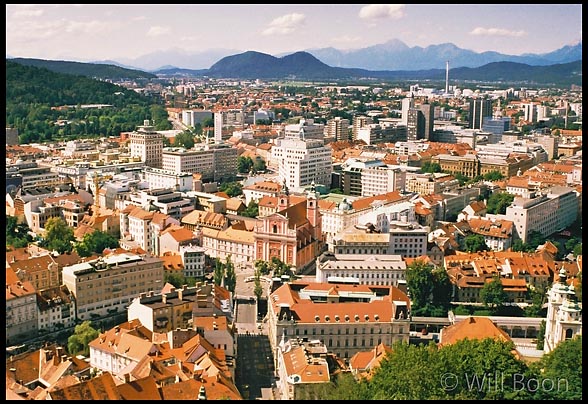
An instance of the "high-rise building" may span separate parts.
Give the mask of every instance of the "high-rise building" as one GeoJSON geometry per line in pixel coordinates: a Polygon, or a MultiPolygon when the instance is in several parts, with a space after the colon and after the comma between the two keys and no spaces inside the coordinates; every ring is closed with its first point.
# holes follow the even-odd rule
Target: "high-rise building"
{"type": "Polygon", "coordinates": [[[469,100],[469,124],[468,128],[473,129],[482,129],[483,117],[492,117],[493,114],[492,101],[488,99],[482,98],[474,98],[469,100]]]}
{"type": "Polygon", "coordinates": [[[278,168],[280,181],[290,188],[300,188],[315,183],[330,186],[331,182],[332,162],[332,149],[324,145],[324,140],[320,139],[302,139],[300,135],[287,135],[283,138],[276,139],[276,145],[272,147],[271,151],[273,160],[278,162],[278,168]]]}
{"type": "Polygon", "coordinates": [[[373,119],[370,117],[363,115],[357,115],[353,117],[352,130],[352,138],[353,140],[357,139],[359,129],[363,128],[373,123],[373,119]]]}
{"type": "Polygon", "coordinates": [[[339,117],[335,117],[335,118],[328,120],[325,129],[325,137],[334,140],[332,141],[350,140],[351,131],[350,130],[350,121],[347,119],[339,117]]]}
{"type": "Polygon", "coordinates": [[[403,123],[406,127],[408,123],[408,111],[412,108],[414,108],[414,98],[412,96],[402,99],[402,125],[403,123]]]}
{"type": "Polygon", "coordinates": [[[131,133],[129,137],[130,141],[130,149],[131,157],[140,157],[142,162],[144,162],[146,166],[157,168],[162,168],[163,136],[162,134],[154,130],[153,126],[149,125],[149,120],[145,120],[143,126],[138,126],[137,130],[131,133]]]}

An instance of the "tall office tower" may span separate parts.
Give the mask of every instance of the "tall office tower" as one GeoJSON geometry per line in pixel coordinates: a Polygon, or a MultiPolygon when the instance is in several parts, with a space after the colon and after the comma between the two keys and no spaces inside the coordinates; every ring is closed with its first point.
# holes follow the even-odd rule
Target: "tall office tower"
{"type": "Polygon", "coordinates": [[[402,99],[402,123],[406,126],[407,126],[408,120],[408,113],[409,109],[414,108],[414,99],[411,94],[409,97],[402,99]]]}
{"type": "Polygon", "coordinates": [[[423,139],[427,140],[431,139],[433,133],[434,117],[434,109],[431,104],[422,104],[417,107],[409,108],[407,115],[407,141],[413,141],[423,139]]]}
{"type": "Polygon", "coordinates": [[[524,120],[528,122],[537,122],[537,106],[532,103],[528,103],[530,104],[524,104],[524,120]]]}
{"type": "Polygon", "coordinates": [[[427,103],[419,105],[419,109],[423,116],[424,122],[422,136],[418,138],[423,139],[430,140],[432,136],[433,132],[434,122],[434,107],[430,104],[427,103]]]}
{"type": "Polygon", "coordinates": [[[493,112],[492,105],[492,101],[488,99],[482,98],[474,98],[469,100],[469,129],[481,129],[482,127],[484,117],[492,117],[493,112]]]}
{"type": "Polygon", "coordinates": [[[147,167],[162,168],[163,136],[163,135],[155,131],[153,126],[149,126],[149,120],[145,120],[143,126],[138,126],[137,130],[130,134],[130,151],[131,157],[140,157],[147,167]]]}
{"type": "Polygon", "coordinates": [[[447,61],[446,64],[446,79],[445,94],[449,94],[449,61],[447,61]]]}
{"type": "Polygon", "coordinates": [[[347,140],[351,140],[350,137],[351,137],[350,124],[349,120],[344,118],[338,117],[334,117],[336,118],[328,120],[325,129],[325,137],[332,139],[335,141],[347,140]]]}
{"type": "Polygon", "coordinates": [[[370,117],[362,115],[357,115],[353,117],[352,132],[352,139],[355,140],[357,139],[358,131],[362,128],[373,123],[373,119],[370,117]]]}
{"type": "Polygon", "coordinates": [[[243,111],[239,109],[231,109],[214,113],[214,137],[215,143],[219,143],[223,140],[228,139],[232,134],[232,130],[242,130],[244,127],[245,119],[245,115],[243,111]]]}

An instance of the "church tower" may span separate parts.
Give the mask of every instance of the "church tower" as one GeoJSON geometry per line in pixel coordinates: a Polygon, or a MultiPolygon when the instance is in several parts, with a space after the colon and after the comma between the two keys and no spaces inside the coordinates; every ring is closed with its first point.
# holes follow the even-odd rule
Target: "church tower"
{"type": "Polygon", "coordinates": [[[572,338],[576,335],[581,335],[582,331],[582,311],[572,286],[567,285],[566,280],[566,271],[562,268],[559,273],[559,281],[554,283],[548,293],[548,306],[544,342],[544,349],[545,353],[549,353],[561,342],[572,338]]]}

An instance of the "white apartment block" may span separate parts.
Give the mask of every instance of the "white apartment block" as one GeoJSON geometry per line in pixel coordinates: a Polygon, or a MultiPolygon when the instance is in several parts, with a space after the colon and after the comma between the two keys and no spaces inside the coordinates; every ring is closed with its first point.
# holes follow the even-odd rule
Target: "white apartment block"
{"type": "Polygon", "coordinates": [[[530,232],[534,230],[539,232],[544,236],[548,236],[565,228],[575,221],[578,215],[579,200],[578,195],[574,189],[567,187],[556,186],[549,189],[548,193],[532,198],[515,197],[514,201],[506,210],[505,215],[487,215],[487,217],[492,217],[498,219],[504,219],[514,222],[514,227],[513,238],[519,238],[524,243],[526,242],[530,232]]]}
{"type": "Polygon", "coordinates": [[[108,255],[95,260],[64,267],[62,272],[63,283],[69,289],[76,299],[76,314],[78,320],[87,320],[96,317],[103,317],[116,312],[124,312],[128,304],[142,292],[155,291],[159,292],[163,286],[164,276],[163,260],[152,256],[124,253],[108,255]]]}
{"type": "Polygon", "coordinates": [[[198,144],[189,150],[182,148],[165,148],[163,152],[163,158],[162,169],[172,171],[178,173],[201,173],[203,181],[219,181],[226,178],[231,178],[235,176],[237,169],[237,160],[238,154],[237,149],[227,144],[217,144],[213,145],[205,144],[198,144]]]}
{"type": "Polygon", "coordinates": [[[400,255],[378,254],[371,255],[359,254],[338,254],[324,253],[317,258],[316,271],[316,282],[322,283],[331,282],[349,282],[367,285],[373,285],[398,286],[406,281],[406,264],[400,255]]]}
{"type": "Polygon", "coordinates": [[[194,127],[197,124],[202,124],[205,120],[213,118],[213,112],[209,110],[182,110],[182,123],[188,126],[194,127]]]}
{"type": "Polygon", "coordinates": [[[193,189],[193,177],[191,173],[183,172],[185,173],[147,167],[143,171],[143,178],[149,185],[149,189],[155,189],[168,188],[183,192],[190,191],[193,189]]]}
{"type": "Polygon", "coordinates": [[[301,119],[298,124],[291,124],[285,125],[284,129],[284,133],[286,138],[296,138],[304,140],[311,139],[323,139],[324,135],[325,125],[321,124],[315,124],[313,119],[301,119]]]}
{"type": "Polygon", "coordinates": [[[395,147],[394,152],[398,155],[409,155],[424,151],[429,148],[429,142],[425,139],[419,139],[421,140],[407,141],[399,141],[395,143],[395,147]]]}
{"type": "Polygon", "coordinates": [[[350,121],[346,119],[339,117],[335,117],[335,118],[328,120],[326,125],[324,129],[324,134],[325,138],[329,138],[336,141],[345,140],[349,140],[351,132],[350,121]]]}
{"type": "Polygon", "coordinates": [[[219,143],[231,136],[228,129],[241,130],[244,128],[245,118],[245,113],[241,110],[235,109],[217,112],[214,113],[214,137],[215,143],[219,143]]]}
{"type": "Polygon", "coordinates": [[[323,139],[306,139],[295,137],[287,137],[276,140],[276,145],[271,149],[272,159],[278,160],[278,170],[281,183],[285,183],[288,188],[300,188],[315,183],[330,186],[331,182],[332,164],[332,149],[324,144],[323,139]]]}
{"type": "Polygon", "coordinates": [[[395,166],[386,165],[377,167],[367,166],[361,171],[361,178],[362,196],[368,196],[379,195],[398,190],[405,189],[407,175],[407,171],[395,166]]]}
{"type": "Polygon", "coordinates": [[[138,157],[149,167],[162,168],[163,136],[163,135],[153,129],[155,128],[149,125],[149,121],[147,119],[142,126],[138,127],[137,131],[131,132],[129,136],[130,142],[130,148],[131,158],[138,157]]]}
{"type": "Polygon", "coordinates": [[[148,211],[140,207],[131,204],[120,212],[120,232],[121,236],[120,243],[121,247],[129,250],[134,248],[139,247],[145,251],[157,255],[160,253],[159,237],[162,231],[170,224],[180,225],[180,221],[168,215],[155,211],[148,211]]]}

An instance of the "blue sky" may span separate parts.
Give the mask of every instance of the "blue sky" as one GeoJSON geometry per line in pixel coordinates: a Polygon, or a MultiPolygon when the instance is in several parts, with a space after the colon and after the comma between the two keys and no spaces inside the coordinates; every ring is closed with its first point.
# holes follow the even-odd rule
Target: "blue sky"
{"type": "Polygon", "coordinates": [[[253,50],[274,55],[315,48],[332,47],[340,49],[355,49],[383,43],[397,38],[411,47],[451,42],[460,47],[478,52],[491,51],[514,55],[526,53],[545,53],[582,40],[582,4],[543,5],[539,4],[435,5],[410,4],[350,5],[326,4],[218,4],[125,5],[107,4],[79,5],[18,5],[6,4],[6,54],[15,57],[87,61],[138,57],[155,51],[177,49],[189,53],[221,48],[242,51],[253,50]]]}

